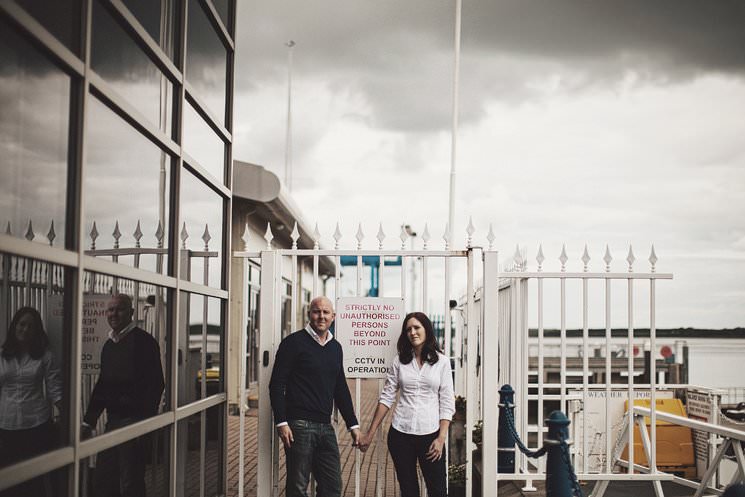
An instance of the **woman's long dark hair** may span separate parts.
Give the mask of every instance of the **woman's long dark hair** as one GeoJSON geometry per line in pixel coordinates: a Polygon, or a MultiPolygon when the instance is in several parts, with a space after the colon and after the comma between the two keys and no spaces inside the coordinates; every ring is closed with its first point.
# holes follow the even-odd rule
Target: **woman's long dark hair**
{"type": "Polygon", "coordinates": [[[408,321],[413,318],[419,321],[425,329],[425,338],[421,353],[423,359],[431,365],[435,364],[439,360],[438,353],[440,350],[434,334],[433,326],[427,315],[421,312],[410,312],[404,319],[401,334],[397,343],[397,347],[399,359],[402,364],[407,364],[411,362],[413,358],[413,348],[408,338],[406,329],[408,321]]]}
{"type": "Polygon", "coordinates": [[[16,328],[18,323],[23,316],[27,314],[31,315],[34,322],[34,330],[27,345],[28,354],[34,359],[39,359],[44,355],[49,343],[48,337],[44,329],[42,319],[39,311],[32,307],[21,307],[15,314],[10,324],[5,341],[2,346],[2,356],[6,358],[20,357],[22,353],[22,348],[16,336],[16,328]]]}

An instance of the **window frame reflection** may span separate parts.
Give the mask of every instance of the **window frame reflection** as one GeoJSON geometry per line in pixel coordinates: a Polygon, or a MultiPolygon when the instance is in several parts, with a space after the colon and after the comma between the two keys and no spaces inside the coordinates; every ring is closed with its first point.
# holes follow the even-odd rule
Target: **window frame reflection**
{"type": "Polygon", "coordinates": [[[226,339],[225,310],[226,300],[202,294],[181,291],[180,301],[182,322],[178,340],[178,382],[178,407],[180,408],[213,396],[225,393],[225,355],[226,339]]]}
{"type": "Polygon", "coordinates": [[[175,2],[169,0],[149,1],[142,1],[139,6],[131,0],[123,0],[122,3],[127,12],[132,15],[142,29],[159,48],[170,60],[174,59],[176,38],[175,25],[177,18],[177,7],[175,2]],[[161,15],[166,17],[166,19],[160,18],[157,35],[151,29],[150,20],[142,18],[145,16],[142,10],[142,4],[149,6],[157,4],[161,15]]]}
{"type": "Polygon", "coordinates": [[[161,132],[169,136],[173,126],[173,111],[177,82],[170,73],[162,71],[157,58],[153,58],[148,52],[141,49],[131,32],[131,25],[129,32],[122,24],[121,13],[110,5],[96,0],[92,4],[92,21],[91,68],[110,88],[124,99],[135,112],[161,132]],[[140,86],[145,82],[147,87],[146,91],[148,99],[153,99],[158,93],[158,101],[155,106],[151,100],[143,101],[143,96],[134,94],[138,91],[133,82],[140,86]],[[138,77],[133,79],[132,73],[136,68],[138,77]],[[118,60],[109,62],[112,58],[118,60]]]}
{"type": "Polygon", "coordinates": [[[226,262],[224,233],[231,228],[226,225],[227,214],[226,199],[222,193],[214,189],[214,185],[205,182],[203,177],[187,167],[182,170],[180,181],[180,195],[179,220],[182,226],[181,235],[181,279],[187,279],[193,283],[219,289],[225,289],[226,262]],[[195,220],[195,213],[205,217],[209,211],[218,217],[215,223],[206,222],[202,216],[195,220]],[[199,244],[199,238],[205,244],[201,251],[191,248],[195,244],[199,244]],[[202,208],[194,207],[200,203],[212,205],[212,208],[202,208]],[[209,244],[215,239],[218,244],[209,244]],[[216,259],[214,265],[211,259],[216,259]]]}
{"type": "Polygon", "coordinates": [[[39,456],[69,444],[70,399],[71,393],[69,364],[64,359],[71,351],[71,295],[66,289],[70,287],[72,272],[69,267],[47,261],[0,252],[0,314],[2,330],[0,334],[0,402],[7,404],[0,406],[0,445],[7,445],[0,455],[0,468],[39,456]],[[16,449],[21,454],[9,452],[8,447],[16,449]],[[15,387],[2,387],[5,382],[15,387]]]}
{"type": "Polygon", "coordinates": [[[80,36],[81,20],[81,13],[83,2],[80,0],[55,0],[55,2],[39,2],[20,0],[15,0],[19,7],[25,11],[44,27],[56,40],[77,56],[81,56],[83,49],[80,36]],[[63,22],[69,20],[71,25],[66,26],[69,30],[69,32],[62,34],[61,25],[55,22],[66,15],[70,15],[68,19],[63,19],[63,22]]]}
{"type": "Polygon", "coordinates": [[[226,172],[228,168],[226,157],[226,140],[221,131],[217,131],[209,115],[204,112],[201,104],[192,98],[186,98],[183,109],[183,123],[182,142],[184,153],[184,161],[194,168],[204,172],[218,185],[224,186],[226,182],[226,172]],[[201,140],[195,140],[194,136],[200,136],[201,140]]]}
{"type": "Polygon", "coordinates": [[[226,45],[223,31],[218,28],[220,24],[224,24],[215,19],[211,9],[207,8],[198,0],[187,0],[188,15],[186,39],[186,63],[185,80],[195,89],[201,101],[205,101],[212,114],[218,117],[220,126],[225,126],[228,117],[227,106],[229,102],[228,71],[230,64],[230,47],[226,45]],[[214,73],[220,75],[219,85],[212,85],[208,78],[199,76],[209,72],[205,70],[204,59],[214,64],[219,49],[220,70],[214,73]],[[201,45],[192,33],[198,33],[201,37],[201,45]],[[219,92],[217,105],[213,102],[215,95],[215,91],[219,92]],[[193,54],[200,54],[201,60],[196,58],[193,54]]]}
{"type": "MultiPolygon", "coordinates": [[[[171,404],[171,353],[170,348],[171,324],[172,288],[91,271],[85,271],[84,278],[81,363],[81,419],[90,431],[80,435],[84,439],[90,436],[97,436],[139,421],[152,418],[170,410],[171,404]],[[114,342],[108,308],[116,294],[127,295],[132,304],[131,323],[134,328],[142,330],[157,343],[161,371],[164,384],[155,412],[144,417],[112,422],[108,410],[110,404],[106,403],[99,413],[90,413],[92,396],[98,387],[104,348],[108,342],[114,342]],[[95,415],[95,424],[89,421],[95,415]]],[[[117,378],[125,373],[115,372],[117,378]]],[[[98,399],[99,406],[93,409],[98,410],[102,401],[98,399]]],[[[125,337],[120,339],[124,342],[129,338],[125,337]]],[[[129,374],[137,374],[134,370],[129,374]]]]}
{"type": "MultiPolygon", "coordinates": [[[[183,73],[186,54],[187,2],[168,0],[170,27],[173,38],[171,46],[154,37],[152,16],[138,18],[127,2],[96,0],[115,22],[173,86],[171,126],[155,124],[101,75],[90,68],[84,42],[92,39],[90,3],[70,0],[82,14],[53,20],[73,34],[69,43],[19,2],[11,1],[0,10],[0,19],[10,36],[18,37],[69,81],[61,101],[66,105],[64,111],[50,105],[46,110],[64,120],[67,126],[64,136],[64,175],[58,181],[64,192],[63,216],[48,232],[49,220],[32,219],[37,243],[31,244],[22,239],[27,226],[25,221],[12,227],[15,238],[0,234],[0,249],[9,256],[33,258],[44,264],[65,266],[63,309],[64,364],[65,440],[60,448],[48,451],[33,460],[34,468],[22,463],[0,469],[3,479],[0,486],[4,490],[24,478],[59,474],[61,489],[77,492],[84,483],[76,470],[84,467],[90,455],[161,428],[175,436],[179,420],[197,410],[202,432],[211,406],[219,406],[220,418],[226,415],[224,352],[226,346],[227,308],[226,273],[229,261],[227,254],[231,190],[225,186],[231,177],[232,120],[235,1],[228,0],[229,19],[225,19],[210,0],[199,0],[199,4],[225,49],[225,88],[219,83],[224,104],[217,119],[211,112],[209,98],[190,88],[183,73]],[[112,433],[85,440],[73,436],[82,415],[79,354],[83,332],[80,326],[84,319],[85,274],[93,272],[143,284],[151,282],[164,290],[167,301],[165,311],[167,341],[160,346],[166,393],[162,413],[112,433]],[[171,188],[167,204],[172,212],[162,227],[171,243],[165,244],[169,257],[163,264],[167,271],[153,273],[85,254],[89,247],[79,244],[88,234],[84,224],[84,204],[87,192],[80,186],[86,174],[86,132],[98,124],[85,115],[94,98],[170,157],[167,181],[171,188]],[[189,159],[182,147],[183,107],[189,105],[221,141],[222,176],[214,179],[194,163],[197,178],[220,196],[220,259],[218,288],[201,288],[178,273],[179,261],[178,218],[180,187],[177,179],[190,168],[189,159]],[[176,387],[176,332],[179,283],[182,288],[217,296],[221,307],[221,360],[220,394],[182,411],[175,406],[176,387]]],[[[171,468],[165,479],[171,488],[178,484],[171,468]]],[[[24,54],[14,43],[9,52],[13,57],[24,54]]],[[[160,454],[166,464],[170,464],[165,446],[160,454]]],[[[202,451],[200,471],[204,473],[205,457],[202,451]]],[[[175,446],[178,441],[172,439],[163,445],[175,446]]],[[[225,485],[224,474],[219,474],[220,484],[225,485]]],[[[143,221],[145,237],[151,236],[143,221]]],[[[223,459],[217,472],[225,470],[223,459]]],[[[128,227],[126,238],[134,227],[128,227]]],[[[201,232],[192,235],[199,239],[201,232]]],[[[155,9],[146,10],[154,15],[155,9]]]]}
{"type": "MultiPolygon", "coordinates": [[[[119,154],[113,153],[106,141],[97,141],[97,154],[92,153],[88,144],[89,152],[86,157],[87,173],[83,181],[83,191],[89,194],[84,196],[86,204],[84,226],[86,233],[86,255],[97,256],[138,269],[148,270],[165,275],[170,273],[172,235],[170,231],[173,215],[171,208],[173,194],[172,179],[176,158],[109,107],[105,101],[96,98],[94,103],[88,106],[88,117],[99,122],[98,128],[87,132],[86,137],[90,140],[99,133],[105,133],[99,124],[109,123],[121,142],[126,136],[126,143],[138,145],[128,147],[119,154]],[[133,203],[132,195],[123,195],[120,183],[112,184],[107,190],[97,178],[103,177],[110,180],[110,174],[103,173],[112,170],[120,175],[131,176],[131,169],[119,166],[130,161],[129,149],[137,149],[142,154],[153,155],[146,161],[153,163],[141,165],[138,174],[144,174],[147,170],[158,182],[153,192],[157,198],[148,197],[133,203]],[[89,205],[102,206],[97,208],[111,210],[114,202],[121,202],[119,212],[129,215],[134,208],[145,209],[156,217],[149,219],[140,216],[127,218],[106,216],[96,219],[89,205]],[[91,192],[110,198],[109,202],[93,202],[91,192]],[[100,247],[108,241],[112,246],[100,247]]],[[[142,188],[138,188],[138,194],[143,195],[142,188]]]]}
{"type": "Polygon", "coordinates": [[[142,457],[137,463],[142,465],[138,468],[143,471],[144,492],[141,494],[150,497],[166,497],[170,495],[170,446],[171,434],[170,425],[156,429],[152,429],[133,437],[122,443],[111,445],[98,449],[91,455],[81,461],[80,495],[96,496],[96,490],[100,490],[109,483],[113,483],[115,475],[111,477],[112,467],[100,467],[102,463],[106,466],[113,459],[126,454],[127,449],[133,450],[142,457]],[[108,471],[104,476],[97,475],[95,471],[108,471]]]}
{"type": "Polygon", "coordinates": [[[7,119],[14,122],[11,135],[3,138],[2,142],[19,143],[24,146],[13,147],[3,159],[4,163],[0,175],[1,195],[7,203],[18,197],[16,204],[8,204],[8,218],[0,218],[3,232],[14,236],[50,245],[69,246],[75,242],[67,237],[69,192],[65,189],[69,172],[70,137],[73,129],[70,123],[71,106],[68,98],[74,86],[74,82],[69,73],[61,68],[57,62],[22,33],[14,30],[12,24],[0,17],[0,36],[10,52],[18,57],[3,60],[12,70],[11,77],[18,84],[3,86],[15,102],[28,102],[45,106],[32,113],[19,112],[21,116],[15,116],[10,108],[3,108],[2,123],[7,119]],[[43,121],[45,126],[52,122],[55,132],[38,133],[38,120],[33,118],[41,111],[47,112],[50,108],[50,97],[56,99],[54,103],[60,105],[59,122],[53,122],[48,119],[43,121]],[[49,203],[50,213],[41,217],[38,212],[45,203],[49,203]],[[24,92],[23,97],[9,91],[18,89],[24,92]],[[27,95],[37,87],[37,95],[27,95]],[[38,191],[47,191],[46,195],[41,195],[38,191]]]}

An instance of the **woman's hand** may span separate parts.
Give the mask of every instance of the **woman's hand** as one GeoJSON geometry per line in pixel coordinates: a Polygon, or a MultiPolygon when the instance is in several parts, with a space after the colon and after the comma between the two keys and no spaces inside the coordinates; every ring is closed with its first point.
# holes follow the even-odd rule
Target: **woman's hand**
{"type": "Polygon", "coordinates": [[[438,460],[442,457],[444,450],[445,438],[437,437],[431,444],[426,454],[426,459],[433,462],[438,460]]]}
{"type": "Polygon", "coordinates": [[[371,432],[367,432],[361,436],[358,443],[358,447],[362,452],[366,452],[370,445],[372,441],[373,435],[371,432]]]}

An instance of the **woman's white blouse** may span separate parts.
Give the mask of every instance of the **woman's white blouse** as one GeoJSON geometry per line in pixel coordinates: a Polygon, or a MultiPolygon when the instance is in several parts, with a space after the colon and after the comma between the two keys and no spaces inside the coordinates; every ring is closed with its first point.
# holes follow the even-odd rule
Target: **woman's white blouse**
{"type": "Polygon", "coordinates": [[[49,420],[52,414],[52,404],[62,400],[62,384],[59,370],[54,363],[51,352],[47,350],[41,358],[35,360],[26,354],[19,358],[7,358],[0,356],[0,429],[9,430],[16,430],[32,428],[49,420]]]}
{"type": "Polygon", "coordinates": [[[441,419],[451,420],[455,410],[454,393],[450,362],[444,354],[438,354],[439,360],[433,366],[425,361],[420,369],[415,358],[409,364],[401,364],[397,355],[395,358],[378,401],[390,408],[396,400],[396,392],[400,390],[400,396],[393,415],[392,425],[395,429],[403,433],[418,435],[430,434],[439,430],[439,423],[441,419]]]}

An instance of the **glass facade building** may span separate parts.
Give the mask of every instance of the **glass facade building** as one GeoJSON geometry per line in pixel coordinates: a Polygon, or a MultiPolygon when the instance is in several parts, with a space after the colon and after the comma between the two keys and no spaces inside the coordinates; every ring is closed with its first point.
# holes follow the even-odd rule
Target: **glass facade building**
{"type": "Polygon", "coordinates": [[[226,494],[226,356],[231,208],[235,1],[229,0],[0,0],[0,267],[0,495],[95,496],[103,484],[144,486],[146,496],[218,496],[226,494]],[[109,343],[129,343],[110,340],[113,295],[126,295],[132,321],[154,355],[148,364],[140,354],[132,372],[117,366],[109,343]],[[147,369],[157,375],[125,393],[111,394],[100,416],[93,416],[107,371],[123,382],[147,369]],[[163,389],[155,388],[152,407],[130,417],[117,414],[111,403],[141,405],[144,385],[158,384],[162,375],[163,389]],[[30,335],[48,337],[36,344],[21,330],[38,315],[30,335]],[[134,477],[112,469],[129,457],[134,477]]]}

